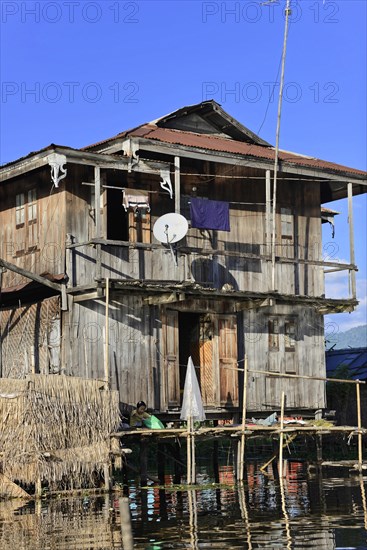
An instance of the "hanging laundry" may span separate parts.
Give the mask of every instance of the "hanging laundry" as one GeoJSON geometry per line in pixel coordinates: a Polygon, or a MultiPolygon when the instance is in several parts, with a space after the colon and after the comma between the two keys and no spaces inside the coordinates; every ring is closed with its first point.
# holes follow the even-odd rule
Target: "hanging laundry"
{"type": "Polygon", "coordinates": [[[149,196],[147,191],[137,189],[133,189],[125,188],[123,191],[123,199],[122,203],[126,212],[129,208],[136,209],[145,209],[150,213],[149,196]]]}
{"type": "Polygon", "coordinates": [[[190,198],[191,226],[194,228],[230,231],[229,212],[229,203],[197,198],[190,198]]]}

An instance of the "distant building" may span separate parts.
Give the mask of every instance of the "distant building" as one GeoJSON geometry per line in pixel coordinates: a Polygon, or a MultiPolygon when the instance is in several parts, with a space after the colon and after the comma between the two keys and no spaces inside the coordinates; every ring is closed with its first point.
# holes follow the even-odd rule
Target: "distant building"
{"type": "Polygon", "coordinates": [[[160,413],[175,416],[180,408],[188,355],[193,356],[207,413],[224,417],[239,413],[241,406],[244,357],[248,357],[249,376],[247,394],[249,411],[266,413],[279,409],[281,392],[286,391],[287,410],[310,411],[325,407],[325,384],[311,377],[325,377],[324,314],[354,310],[356,304],[352,197],[367,191],[366,172],[283,150],[279,153],[276,204],[272,202],[275,148],[226,113],[215,101],[206,101],[180,110],[82,149],[51,145],[0,168],[0,263],[6,270],[2,275],[1,310],[1,376],[23,378],[28,372],[102,379],[119,391],[122,404],[133,404],[141,399],[160,413]],[[351,252],[349,263],[323,260],[321,222],[333,223],[336,211],[323,209],[321,204],[348,197],[351,252]],[[155,239],[152,229],[158,217],[171,212],[182,215],[188,221],[188,233],[173,248],[155,239]],[[350,295],[336,300],[325,296],[324,273],[346,269],[350,278],[350,295]],[[305,376],[310,378],[273,377],[270,373],[305,376]]]}
{"type": "MultiPolygon", "coordinates": [[[[332,378],[349,378],[353,380],[359,380],[367,383],[367,347],[362,348],[330,350],[326,352],[326,365],[327,377],[332,378]]],[[[346,424],[357,425],[357,410],[355,386],[344,386],[342,393],[342,400],[341,397],[339,384],[333,384],[333,388],[328,394],[328,406],[336,411],[338,422],[346,424]]],[[[367,384],[360,385],[362,426],[367,427],[367,384]]]]}

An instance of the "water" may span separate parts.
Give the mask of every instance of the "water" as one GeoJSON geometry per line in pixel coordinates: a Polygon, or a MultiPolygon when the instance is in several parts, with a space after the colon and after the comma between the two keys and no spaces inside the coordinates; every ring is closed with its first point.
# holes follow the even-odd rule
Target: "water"
{"type": "MultiPolygon", "coordinates": [[[[280,485],[270,472],[266,475],[260,472],[255,463],[249,465],[247,483],[239,487],[235,485],[232,466],[222,466],[219,470],[219,484],[212,485],[213,480],[201,470],[198,475],[199,486],[194,490],[172,490],[172,478],[167,475],[165,490],[153,485],[143,489],[132,479],[129,487],[135,548],[150,550],[173,549],[300,549],[367,549],[367,509],[366,505],[367,479],[355,475],[345,478],[310,476],[303,463],[289,461],[285,482],[280,485]]],[[[122,548],[119,511],[118,494],[101,496],[55,497],[37,502],[0,502],[0,548],[6,550],[109,550],[122,548]]]]}

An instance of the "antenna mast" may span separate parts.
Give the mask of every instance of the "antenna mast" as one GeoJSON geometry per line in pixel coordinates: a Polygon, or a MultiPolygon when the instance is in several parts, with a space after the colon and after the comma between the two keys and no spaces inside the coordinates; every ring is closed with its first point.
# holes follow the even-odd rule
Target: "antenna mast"
{"type": "Polygon", "coordinates": [[[284,83],[284,73],[287,42],[289,21],[289,16],[291,13],[290,4],[290,0],[287,0],[285,11],[285,25],[283,46],[281,71],[280,88],[278,102],[278,113],[277,118],[276,139],[275,153],[274,168],[273,199],[272,226],[271,257],[272,266],[271,285],[271,290],[276,290],[275,273],[275,252],[276,220],[276,203],[277,181],[278,162],[279,150],[279,142],[280,128],[282,104],[282,99],[284,83]]]}

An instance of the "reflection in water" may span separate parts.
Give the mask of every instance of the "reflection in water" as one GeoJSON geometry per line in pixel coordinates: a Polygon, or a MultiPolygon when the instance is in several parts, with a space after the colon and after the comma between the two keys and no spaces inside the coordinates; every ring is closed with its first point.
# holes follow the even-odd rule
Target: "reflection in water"
{"type": "MultiPolygon", "coordinates": [[[[214,478],[210,478],[204,468],[198,470],[198,481],[202,485],[188,491],[171,489],[172,477],[165,475],[166,489],[153,486],[142,490],[132,479],[129,490],[135,548],[148,550],[177,549],[225,548],[251,550],[256,548],[281,549],[311,549],[330,550],[341,548],[367,549],[366,477],[358,476],[341,479],[307,475],[304,464],[288,461],[285,480],[279,480],[269,467],[266,475],[260,472],[256,463],[247,464],[248,482],[234,486],[232,466],[220,467],[217,478],[223,484],[211,486],[214,478]]],[[[18,501],[0,502],[0,548],[23,550],[113,550],[122,549],[118,494],[111,496],[96,496],[62,497],[28,503],[18,501]]]]}

